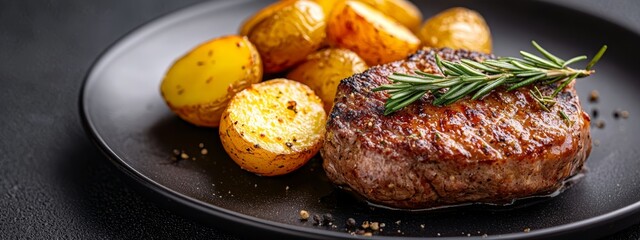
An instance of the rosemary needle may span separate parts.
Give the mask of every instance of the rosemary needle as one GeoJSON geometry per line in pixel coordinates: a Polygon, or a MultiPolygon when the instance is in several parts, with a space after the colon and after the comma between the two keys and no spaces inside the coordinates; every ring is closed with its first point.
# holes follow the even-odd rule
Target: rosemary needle
{"type": "Polygon", "coordinates": [[[459,62],[453,62],[442,59],[436,54],[435,59],[442,76],[433,74],[416,71],[416,75],[411,75],[395,73],[388,77],[394,84],[382,85],[372,91],[389,91],[390,95],[385,104],[385,116],[403,108],[418,100],[425,94],[429,92],[434,94],[435,98],[432,104],[439,106],[451,104],[470,94],[473,100],[482,98],[498,87],[505,86],[508,91],[534,84],[550,84],[561,82],[551,96],[543,96],[536,86],[530,93],[533,97],[546,112],[554,104],[556,95],[575,79],[589,76],[594,73],[593,67],[603,55],[608,46],[603,46],[589,63],[585,69],[574,69],[568,66],[579,61],[586,60],[587,56],[578,56],[565,61],[544,49],[537,42],[531,41],[534,47],[543,57],[524,51],[520,51],[522,58],[507,57],[487,60],[482,62],[464,59],[459,62]]]}

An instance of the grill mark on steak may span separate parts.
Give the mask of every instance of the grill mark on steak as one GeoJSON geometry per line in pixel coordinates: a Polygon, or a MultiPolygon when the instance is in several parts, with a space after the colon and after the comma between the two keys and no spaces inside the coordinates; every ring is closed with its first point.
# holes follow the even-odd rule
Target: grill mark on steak
{"type": "MultiPolygon", "coordinates": [[[[391,115],[383,116],[384,104],[389,95],[385,92],[372,92],[374,88],[391,82],[386,77],[395,72],[411,74],[415,70],[440,74],[435,63],[435,54],[439,54],[444,60],[457,61],[463,58],[481,61],[495,56],[462,50],[440,49],[423,49],[404,60],[374,67],[360,74],[353,75],[340,83],[333,108],[326,126],[327,132],[321,154],[324,160],[323,166],[329,178],[336,184],[346,186],[374,203],[400,208],[426,208],[473,202],[498,203],[532,195],[549,193],[558,189],[564,180],[580,171],[591,149],[588,114],[582,111],[573,85],[568,86],[557,97],[558,103],[548,112],[541,110],[529,93],[527,87],[508,92],[503,89],[493,92],[481,100],[471,100],[467,97],[451,105],[440,107],[431,105],[434,96],[427,94],[409,106],[391,115]],[[564,111],[574,123],[570,126],[558,115],[557,111],[564,111]]],[[[550,94],[556,86],[538,86],[544,94],[550,94]]]]}

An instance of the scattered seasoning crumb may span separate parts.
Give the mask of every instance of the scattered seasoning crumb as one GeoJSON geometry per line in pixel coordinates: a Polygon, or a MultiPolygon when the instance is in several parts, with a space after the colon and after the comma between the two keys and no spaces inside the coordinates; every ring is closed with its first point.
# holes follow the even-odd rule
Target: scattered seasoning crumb
{"type": "Polygon", "coordinates": [[[592,111],[592,116],[595,118],[597,118],[599,114],[599,113],[598,109],[595,109],[595,107],[592,111]]]}
{"type": "Polygon", "coordinates": [[[467,233],[467,237],[470,237],[472,235],[469,233],[467,233]]]}
{"type": "Polygon", "coordinates": [[[397,230],[397,233],[401,233],[401,230],[397,230]]]}
{"type": "Polygon", "coordinates": [[[361,226],[363,229],[367,229],[371,226],[370,225],[369,221],[363,221],[363,224],[362,222],[361,226]]]}
{"type": "Polygon", "coordinates": [[[257,188],[259,186],[256,184],[254,184],[254,187],[257,188]]]}
{"type": "Polygon", "coordinates": [[[197,159],[194,157],[192,157],[191,160],[195,161],[197,159]]]}
{"type": "Polygon", "coordinates": [[[590,93],[589,98],[590,102],[597,102],[599,98],[599,92],[596,90],[592,90],[590,93]]]}
{"type": "Polygon", "coordinates": [[[377,222],[374,222],[370,223],[370,229],[374,231],[378,231],[379,229],[379,223],[377,222]]]}
{"type": "Polygon", "coordinates": [[[285,189],[287,191],[291,188],[288,186],[286,186],[285,189]]]}
{"type": "Polygon", "coordinates": [[[177,149],[173,149],[173,154],[176,156],[178,156],[182,153],[177,149]]]}
{"type": "Polygon", "coordinates": [[[379,224],[380,228],[383,228],[387,225],[385,223],[381,223],[379,224]]]}
{"type": "Polygon", "coordinates": [[[348,228],[352,228],[356,226],[356,223],[355,219],[351,218],[348,218],[346,221],[346,225],[348,228]]]}
{"type": "Polygon", "coordinates": [[[297,108],[296,110],[297,102],[295,101],[288,101],[287,104],[287,108],[288,110],[292,110],[295,113],[297,113],[297,108]]]}
{"type": "Polygon", "coordinates": [[[201,149],[201,153],[200,151],[201,155],[207,155],[208,153],[208,149],[205,148],[201,149]]]}
{"type": "Polygon", "coordinates": [[[180,154],[180,157],[183,159],[187,159],[190,157],[185,153],[184,152],[180,154]]]}
{"type": "Polygon", "coordinates": [[[617,119],[620,117],[620,110],[615,110],[613,113],[613,117],[617,119]]]}
{"type": "Polygon", "coordinates": [[[286,142],[285,144],[288,148],[292,148],[293,144],[290,142],[286,142]]]}
{"type": "Polygon", "coordinates": [[[372,233],[370,232],[366,232],[362,235],[369,237],[373,236],[372,235],[372,233]]]}
{"type": "Polygon", "coordinates": [[[420,224],[420,226],[423,230],[425,228],[425,224],[420,224]]]}
{"type": "Polygon", "coordinates": [[[309,215],[308,211],[304,210],[300,210],[299,214],[300,218],[300,220],[305,221],[307,221],[310,215],[309,215]]]}
{"type": "Polygon", "coordinates": [[[437,233],[437,236],[441,236],[441,233],[437,233]]]}
{"type": "Polygon", "coordinates": [[[359,230],[356,230],[355,234],[358,235],[362,235],[366,232],[365,231],[361,229],[357,229],[359,230]]]}
{"type": "Polygon", "coordinates": [[[596,146],[599,146],[600,144],[600,140],[596,139],[595,139],[593,143],[595,147],[596,146]]]}
{"type": "Polygon", "coordinates": [[[528,232],[527,233],[531,231],[531,229],[527,227],[527,228],[524,229],[524,232],[528,232]]]}
{"type": "Polygon", "coordinates": [[[629,112],[627,111],[621,111],[620,114],[623,119],[627,119],[629,116],[629,112]]]}
{"type": "Polygon", "coordinates": [[[313,217],[314,225],[320,225],[321,223],[321,219],[319,215],[318,214],[314,214],[313,217]]]}
{"type": "Polygon", "coordinates": [[[395,222],[398,226],[399,225],[401,224],[401,220],[399,220],[395,222]]]}
{"type": "Polygon", "coordinates": [[[600,120],[596,121],[596,127],[600,128],[601,129],[605,127],[605,122],[603,120],[600,120]]]}
{"type": "Polygon", "coordinates": [[[199,143],[198,146],[200,148],[204,148],[204,144],[203,143],[199,143]]]}
{"type": "Polygon", "coordinates": [[[482,238],[487,238],[488,236],[488,234],[484,234],[483,233],[482,238]]]}

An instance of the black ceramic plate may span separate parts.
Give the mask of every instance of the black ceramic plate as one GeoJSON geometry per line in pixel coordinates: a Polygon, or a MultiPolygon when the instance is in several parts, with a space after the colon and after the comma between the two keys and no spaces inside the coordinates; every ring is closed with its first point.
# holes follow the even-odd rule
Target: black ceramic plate
{"type": "Polygon", "coordinates": [[[235,165],[222,148],[215,129],[197,128],[181,120],[169,111],[159,93],[159,85],[164,73],[174,60],[199,43],[214,37],[235,33],[242,20],[269,3],[262,1],[217,1],[203,3],[160,18],[143,26],[124,37],[114,45],[97,61],[86,79],[81,98],[81,113],[87,130],[97,144],[119,168],[149,189],[163,202],[178,212],[209,223],[230,226],[250,234],[267,233],[318,238],[351,237],[345,230],[345,220],[351,217],[360,222],[366,220],[386,223],[386,227],[374,236],[435,237],[464,237],[468,236],[511,239],[521,238],[577,237],[592,238],[611,233],[639,221],[640,207],[640,126],[637,122],[640,117],[640,83],[632,71],[636,70],[640,48],[635,47],[640,40],[638,35],[595,17],[546,3],[529,1],[418,1],[426,17],[452,6],[464,6],[475,9],[484,15],[493,32],[495,54],[514,57],[520,49],[533,51],[529,40],[536,40],[551,51],[563,57],[595,53],[604,42],[611,47],[597,67],[597,75],[579,81],[577,88],[586,111],[600,111],[594,122],[602,120],[606,123],[603,129],[592,127],[593,138],[596,143],[588,160],[586,177],[559,196],[536,202],[520,202],[511,207],[499,208],[475,206],[428,212],[406,212],[372,208],[335,188],[326,180],[318,157],[293,174],[280,177],[261,177],[245,172],[235,165]],[[315,214],[333,214],[336,227],[318,226],[298,220],[298,212],[301,208],[315,214]],[[196,159],[171,163],[172,149],[182,150],[196,159]],[[631,112],[629,119],[615,119],[612,114],[617,108],[631,112]],[[588,102],[588,93],[595,88],[600,92],[601,98],[596,104],[588,102]],[[203,143],[209,154],[199,154],[199,143],[203,143]]]}

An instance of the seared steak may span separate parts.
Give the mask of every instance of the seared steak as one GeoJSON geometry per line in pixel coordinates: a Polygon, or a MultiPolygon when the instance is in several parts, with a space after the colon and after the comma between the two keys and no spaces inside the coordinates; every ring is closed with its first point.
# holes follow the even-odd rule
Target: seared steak
{"type": "MultiPolygon", "coordinates": [[[[440,107],[432,105],[433,96],[428,94],[404,109],[387,116],[383,115],[385,102],[389,95],[385,92],[372,92],[373,88],[391,82],[386,78],[394,72],[407,73],[417,70],[433,73],[439,73],[435,63],[435,54],[439,54],[444,60],[457,61],[462,58],[481,60],[494,57],[470,51],[444,49],[423,49],[403,60],[375,67],[346,79],[340,83],[328,124],[326,138],[321,153],[324,160],[323,166],[329,178],[336,184],[348,187],[372,202],[396,208],[426,208],[465,203],[506,203],[518,198],[553,192],[561,186],[564,180],[580,171],[591,150],[590,121],[588,114],[582,111],[577,94],[572,84],[557,96],[557,102],[550,112],[542,110],[531,96],[527,87],[508,92],[501,88],[480,100],[463,99],[451,105],[440,107]],[[559,114],[561,109],[571,120],[566,122],[559,114]]],[[[551,93],[555,86],[539,86],[540,90],[547,95],[551,93]]]]}

